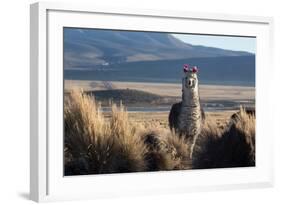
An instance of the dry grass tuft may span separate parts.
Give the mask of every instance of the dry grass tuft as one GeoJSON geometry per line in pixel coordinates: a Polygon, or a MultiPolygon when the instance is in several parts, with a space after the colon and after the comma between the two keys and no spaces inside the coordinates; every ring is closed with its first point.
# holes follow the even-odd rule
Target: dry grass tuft
{"type": "Polygon", "coordinates": [[[242,107],[239,113],[236,118],[231,121],[226,129],[222,132],[215,126],[209,123],[206,124],[197,142],[194,154],[193,163],[193,168],[213,168],[234,167],[238,167],[255,166],[255,117],[252,115],[248,115],[242,107]]]}
{"type": "Polygon", "coordinates": [[[145,160],[147,161],[148,170],[152,171],[169,170],[176,170],[191,169],[191,161],[189,157],[189,146],[187,142],[183,139],[178,137],[176,134],[168,132],[162,129],[152,129],[144,132],[141,136],[147,146],[148,150],[145,160]]]}
{"type": "Polygon", "coordinates": [[[80,92],[81,91],[73,90],[65,101],[64,117],[65,135],[65,175],[86,174],[108,173],[125,172],[129,172],[144,171],[146,168],[144,157],[146,151],[146,147],[142,141],[137,137],[134,126],[129,123],[127,115],[122,104],[119,108],[115,105],[112,105],[112,118],[107,123],[99,108],[93,98],[80,92]]]}
{"type": "Polygon", "coordinates": [[[117,142],[119,149],[117,154],[117,158],[116,162],[120,168],[119,172],[143,171],[147,170],[146,169],[146,163],[144,159],[147,150],[145,145],[137,134],[137,130],[134,124],[130,123],[128,119],[128,114],[121,103],[119,108],[113,104],[112,107],[112,117],[110,121],[110,125],[111,137],[118,139],[117,142]]]}

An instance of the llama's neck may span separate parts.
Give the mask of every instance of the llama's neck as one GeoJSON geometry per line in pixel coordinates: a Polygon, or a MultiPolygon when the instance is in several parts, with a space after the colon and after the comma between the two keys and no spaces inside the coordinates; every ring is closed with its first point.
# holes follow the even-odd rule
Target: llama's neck
{"type": "Polygon", "coordinates": [[[193,92],[189,92],[183,93],[182,100],[182,102],[179,117],[179,130],[183,133],[188,136],[192,139],[197,136],[200,131],[201,119],[201,110],[200,106],[198,90],[194,89],[193,92]]]}
{"type": "Polygon", "coordinates": [[[182,106],[187,107],[200,107],[200,105],[198,89],[192,89],[194,90],[190,90],[187,92],[183,92],[182,97],[182,106]]]}

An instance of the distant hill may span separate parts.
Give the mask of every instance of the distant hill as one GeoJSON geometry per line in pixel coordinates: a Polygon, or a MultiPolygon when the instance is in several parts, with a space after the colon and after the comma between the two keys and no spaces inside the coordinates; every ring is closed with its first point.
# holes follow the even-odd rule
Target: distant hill
{"type": "Polygon", "coordinates": [[[219,84],[255,86],[255,56],[234,56],[236,57],[197,58],[173,60],[148,61],[124,63],[120,64],[111,65],[109,70],[105,69],[95,70],[64,70],[64,79],[81,80],[94,80],[117,81],[146,82],[180,83],[182,75],[182,65],[185,63],[190,63],[199,67],[199,79],[201,84],[219,84]]]}
{"type": "MultiPolygon", "coordinates": [[[[144,110],[149,110],[149,108],[154,109],[161,107],[161,111],[169,111],[171,105],[177,102],[181,101],[181,97],[162,96],[148,92],[132,89],[114,89],[112,90],[106,90],[90,91],[86,92],[89,96],[94,96],[96,101],[100,102],[102,106],[110,106],[109,103],[111,102],[119,104],[121,101],[129,110],[133,111],[139,110],[134,106],[141,108],[145,107],[144,110]],[[133,110],[132,109],[133,106],[133,110]]],[[[231,109],[238,109],[242,102],[233,100],[211,100],[207,101],[203,99],[201,99],[202,106],[206,109],[220,109],[218,110],[226,109],[224,110],[231,109]]],[[[243,105],[248,106],[252,106],[254,102],[243,102],[243,105]]],[[[139,109],[140,112],[143,109],[139,109]]]]}
{"type": "Polygon", "coordinates": [[[64,28],[64,69],[83,70],[92,70],[98,68],[110,68],[109,65],[112,65],[129,62],[152,61],[196,58],[234,56],[252,56],[253,54],[246,52],[233,51],[210,47],[190,45],[180,40],[167,33],[147,32],[135,32],[117,31],[90,29],[78,29],[64,28]]]}
{"type": "Polygon", "coordinates": [[[170,105],[172,101],[174,103],[177,98],[171,97],[165,97],[151,93],[139,90],[131,89],[115,89],[113,90],[106,90],[92,91],[88,91],[87,94],[94,96],[95,96],[95,98],[98,102],[102,102],[103,105],[108,105],[109,101],[111,101],[115,103],[119,103],[121,102],[125,104],[126,106],[131,105],[139,105],[143,106],[148,105],[157,105],[162,104],[160,105],[166,104],[170,105]]]}

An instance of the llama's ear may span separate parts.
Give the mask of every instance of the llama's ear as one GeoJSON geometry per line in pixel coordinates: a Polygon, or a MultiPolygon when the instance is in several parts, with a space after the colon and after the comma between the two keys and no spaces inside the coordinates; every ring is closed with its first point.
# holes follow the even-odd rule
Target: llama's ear
{"type": "Polygon", "coordinates": [[[194,73],[196,73],[200,70],[196,67],[198,66],[194,66],[192,69],[193,74],[194,73]]]}
{"type": "Polygon", "coordinates": [[[189,65],[188,64],[184,64],[183,67],[184,74],[185,73],[189,71],[189,65]]]}

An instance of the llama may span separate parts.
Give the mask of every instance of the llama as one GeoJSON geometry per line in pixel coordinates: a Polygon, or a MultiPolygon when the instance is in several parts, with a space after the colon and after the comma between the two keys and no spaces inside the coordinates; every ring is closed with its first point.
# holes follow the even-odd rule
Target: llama
{"type": "Polygon", "coordinates": [[[204,120],[205,116],[203,110],[201,109],[200,102],[198,83],[197,71],[199,71],[195,65],[191,70],[185,63],[184,68],[184,76],[182,79],[182,101],[178,103],[172,105],[169,115],[169,123],[170,129],[175,131],[179,135],[184,137],[188,140],[191,140],[190,158],[192,158],[192,155],[196,140],[201,130],[202,121],[204,120]]]}

